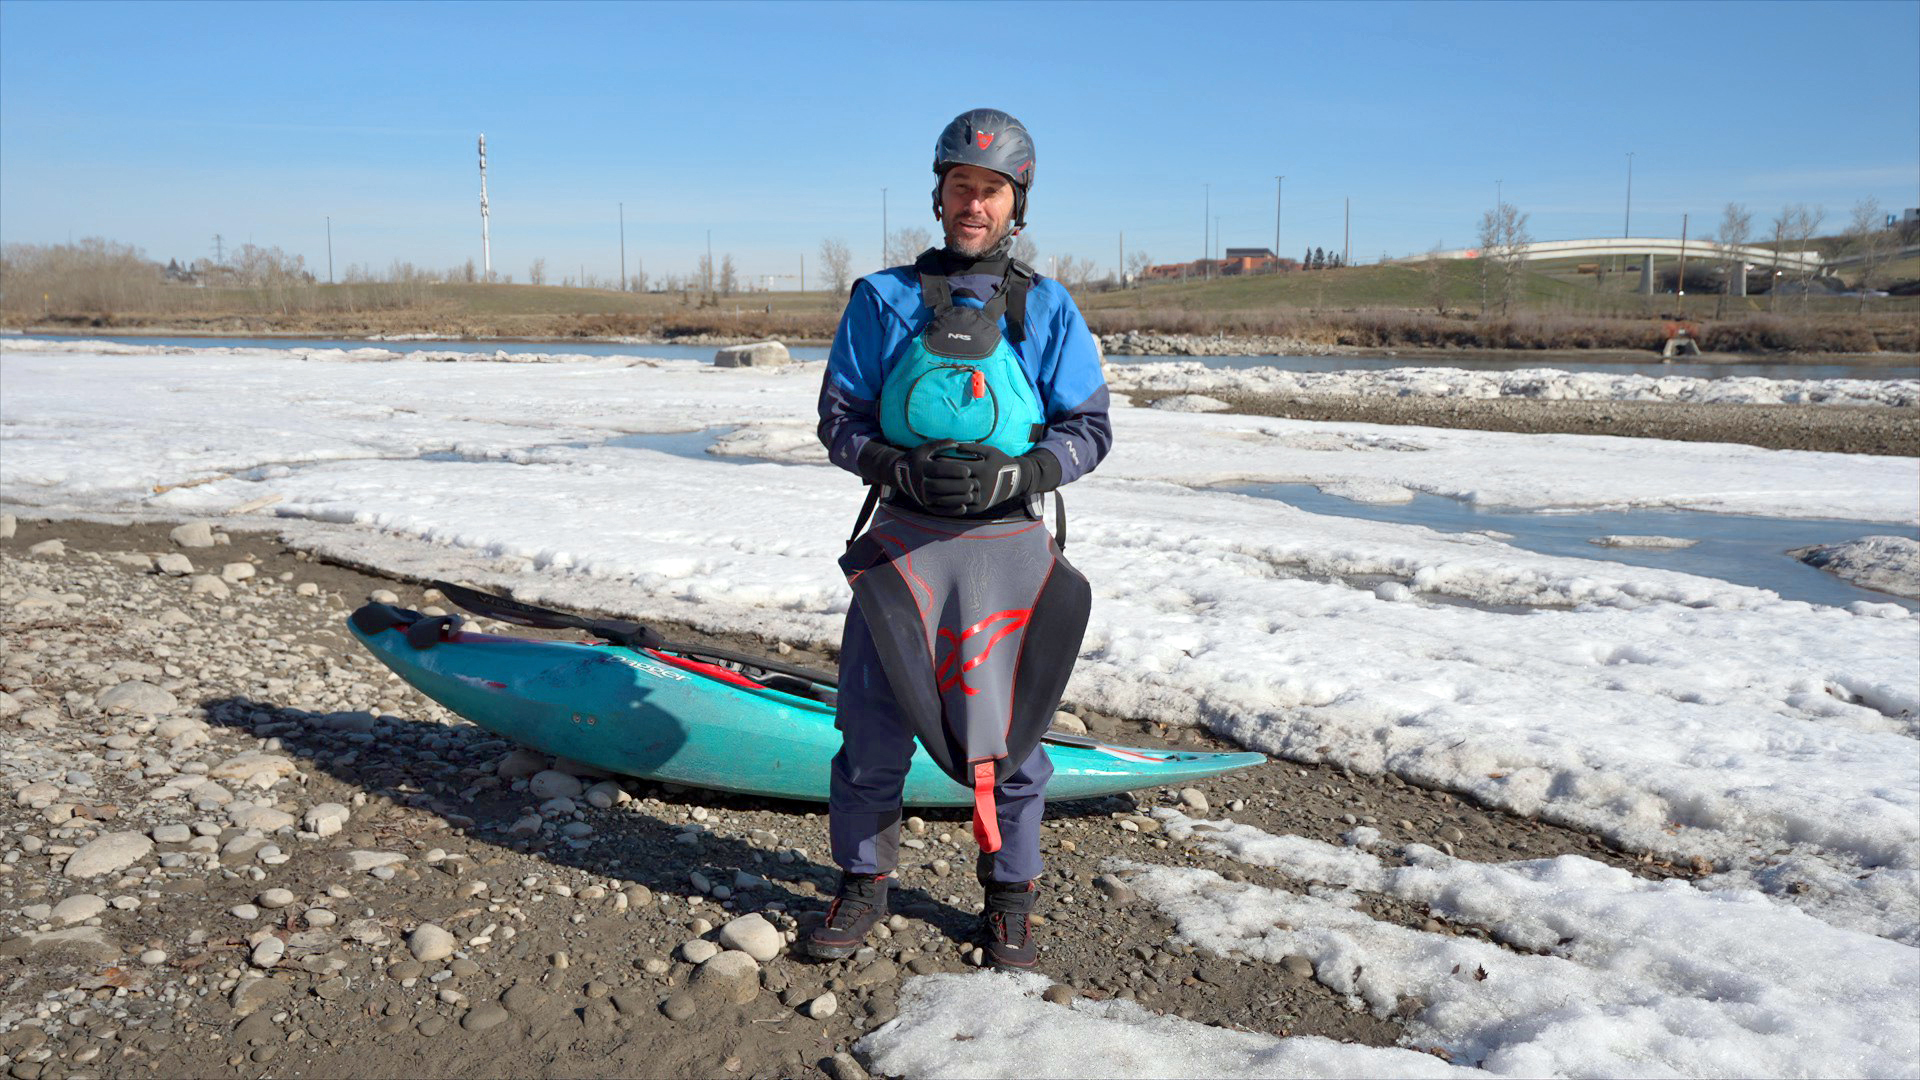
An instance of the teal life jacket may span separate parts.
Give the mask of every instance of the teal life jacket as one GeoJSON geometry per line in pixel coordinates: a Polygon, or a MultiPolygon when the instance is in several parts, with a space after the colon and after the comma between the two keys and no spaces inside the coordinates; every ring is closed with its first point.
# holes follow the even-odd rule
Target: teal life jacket
{"type": "Polygon", "coordinates": [[[1046,418],[1038,393],[1012,346],[1024,338],[1025,302],[1033,271],[1016,260],[1011,262],[1002,286],[982,308],[955,304],[946,278],[929,252],[917,261],[923,304],[933,312],[933,318],[885,378],[880,399],[881,430],[888,443],[905,450],[940,439],[987,444],[1015,458],[1029,451],[1044,434],[1046,418]],[[1009,316],[1006,336],[999,330],[1001,314],[1009,316]]]}

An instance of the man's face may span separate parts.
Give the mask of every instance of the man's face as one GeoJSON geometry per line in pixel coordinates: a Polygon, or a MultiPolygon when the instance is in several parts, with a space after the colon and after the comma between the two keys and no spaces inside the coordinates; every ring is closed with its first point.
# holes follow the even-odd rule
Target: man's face
{"type": "Polygon", "coordinates": [[[947,245],[962,255],[977,257],[992,249],[1010,230],[1014,205],[1014,189],[1008,177],[991,170],[971,165],[957,165],[944,175],[941,191],[942,223],[947,245]]]}

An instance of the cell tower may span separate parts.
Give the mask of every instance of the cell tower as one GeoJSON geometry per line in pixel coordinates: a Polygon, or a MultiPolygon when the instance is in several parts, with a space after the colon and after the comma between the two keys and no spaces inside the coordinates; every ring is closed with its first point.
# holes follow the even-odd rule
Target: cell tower
{"type": "Polygon", "coordinates": [[[483,281],[492,282],[489,225],[490,215],[486,181],[486,170],[487,166],[485,137],[483,132],[479,137],[478,144],[480,179],[480,211],[482,230],[483,252],[483,281]]]}

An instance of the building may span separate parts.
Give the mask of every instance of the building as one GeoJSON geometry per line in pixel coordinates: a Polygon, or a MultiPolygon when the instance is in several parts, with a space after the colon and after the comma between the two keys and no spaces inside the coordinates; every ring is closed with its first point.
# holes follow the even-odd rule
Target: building
{"type": "Polygon", "coordinates": [[[1175,280],[1263,273],[1297,268],[1299,264],[1293,260],[1277,258],[1268,248],[1228,248],[1222,258],[1196,260],[1189,262],[1150,266],[1140,274],[1143,280],[1175,280]]]}

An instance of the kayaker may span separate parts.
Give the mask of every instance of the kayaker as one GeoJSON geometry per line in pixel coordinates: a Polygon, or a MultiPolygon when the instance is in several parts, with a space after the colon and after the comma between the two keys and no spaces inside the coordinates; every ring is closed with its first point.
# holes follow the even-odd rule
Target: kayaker
{"type": "Polygon", "coordinates": [[[844,627],[836,724],[843,736],[831,773],[830,835],[842,879],[823,923],[808,933],[807,950],[822,959],[849,956],[887,913],[890,878],[897,866],[903,785],[917,736],[936,763],[975,794],[976,873],[985,890],[981,944],[994,967],[1028,970],[1036,963],[1031,924],[1042,866],[1038,840],[1051,764],[1039,741],[1059,704],[1085,628],[1091,591],[1043,526],[1044,496],[1092,471],[1110,447],[1109,397],[1096,344],[1068,291],[1009,255],[1013,239],[1024,226],[1035,161],[1033,141],[1021,122],[999,109],[973,109],[949,122],[935,143],[933,209],[946,241],[914,262],[863,277],[855,284],[833,343],[819,404],[819,434],[833,462],[867,481],[872,524],[840,560],[855,593],[844,627]]]}

